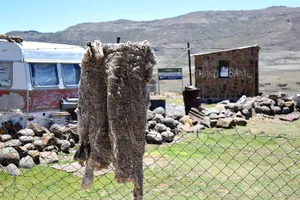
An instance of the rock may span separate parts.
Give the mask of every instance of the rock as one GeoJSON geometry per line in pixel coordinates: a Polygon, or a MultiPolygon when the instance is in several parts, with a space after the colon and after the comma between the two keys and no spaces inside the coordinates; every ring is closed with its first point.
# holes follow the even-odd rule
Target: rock
{"type": "Polygon", "coordinates": [[[36,165],[40,164],[40,152],[36,150],[29,150],[28,152],[28,156],[29,154],[33,159],[33,160],[36,165]]]}
{"type": "Polygon", "coordinates": [[[53,133],[56,138],[63,139],[67,139],[69,138],[71,133],[70,128],[69,128],[66,126],[62,126],[58,124],[53,124],[50,128],[49,130],[53,133]]]}
{"type": "Polygon", "coordinates": [[[272,106],[271,108],[272,112],[274,112],[276,114],[281,114],[282,112],[280,107],[278,106],[272,106]]]}
{"type": "Polygon", "coordinates": [[[5,147],[17,147],[22,145],[22,143],[17,139],[13,139],[11,140],[10,140],[6,142],[5,143],[5,147]]]}
{"type": "Polygon", "coordinates": [[[216,109],[220,111],[225,110],[225,105],[227,104],[217,104],[215,107],[216,109]]]}
{"type": "Polygon", "coordinates": [[[58,139],[52,136],[54,135],[50,133],[45,133],[47,134],[43,134],[43,137],[42,135],[41,139],[47,147],[47,145],[56,145],[57,143],[57,141],[58,139]]]}
{"type": "Polygon", "coordinates": [[[209,117],[204,117],[200,122],[200,124],[206,126],[204,127],[210,128],[211,127],[210,124],[211,124],[210,119],[209,117]]]}
{"type": "Polygon", "coordinates": [[[12,164],[7,165],[6,169],[7,173],[11,176],[18,176],[20,172],[20,170],[15,164],[11,163],[12,164]]]}
{"type": "Polygon", "coordinates": [[[34,137],[32,136],[23,136],[19,137],[20,142],[21,141],[23,145],[28,143],[32,143],[34,141],[34,137]]]}
{"type": "MultiPolygon", "coordinates": [[[[218,119],[213,119],[209,122],[212,122],[210,124],[211,128],[215,127],[217,123],[218,119]]],[[[205,127],[204,126],[204,128],[205,128],[205,127]]]]}
{"type": "Polygon", "coordinates": [[[218,109],[214,108],[204,108],[206,109],[202,110],[202,114],[203,113],[207,116],[208,116],[212,114],[217,114],[217,116],[220,112],[218,109]]]}
{"type": "Polygon", "coordinates": [[[240,96],[240,99],[235,103],[242,106],[243,105],[247,102],[248,99],[247,98],[244,94],[241,98],[240,96]]]}
{"type": "Polygon", "coordinates": [[[255,113],[259,114],[262,113],[262,107],[257,105],[255,107],[255,113]]]}
{"type": "Polygon", "coordinates": [[[79,142],[78,127],[78,123],[76,124],[69,124],[66,126],[69,130],[67,131],[70,133],[70,137],[72,137],[68,139],[72,139],[71,138],[76,142],[74,143],[78,143],[79,142]]]}
{"type": "Polygon", "coordinates": [[[41,140],[37,140],[33,142],[33,144],[38,151],[43,151],[41,150],[45,147],[45,143],[41,140]]]}
{"type": "Polygon", "coordinates": [[[235,117],[234,120],[236,125],[242,126],[246,126],[247,124],[247,120],[243,118],[237,117],[235,117]]]}
{"type": "Polygon", "coordinates": [[[150,130],[154,129],[157,123],[156,121],[148,121],[147,124],[148,129],[150,130]]]}
{"type": "Polygon", "coordinates": [[[167,130],[167,126],[163,124],[159,123],[157,125],[156,123],[155,129],[154,127],[155,131],[156,131],[160,133],[161,133],[167,130]]]}
{"type": "Polygon", "coordinates": [[[227,128],[227,129],[231,128],[235,125],[234,120],[233,118],[219,118],[217,122],[216,127],[221,128],[227,128]]]}
{"type": "Polygon", "coordinates": [[[271,107],[271,105],[275,105],[275,101],[271,99],[264,99],[263,102],[260,103],[261,106],[264,106],[271,107]]]}
{"type": "Polygon", "coordinates": [[[252,100],[248,100],[243,106],[243,110],[245,110],[245,109],[249,111],[250,113],[250,111],[254,106],[254,101],[252,100]]]}
{"type": "Polygon", "coordinates": [[[171,129],[173,129],[179,124],[177,123],[176,122],[174,119],[168,117],[163,120],[163,124],[164,124],[171,129]]]}
{"type": "Polygon", "coordinates": [[[287,107],[292,108],[290,107],[294,107],[294,102],[292,101],[286,101],[288,102],[284,102],[284,106],[287,107]]]}
{"type": "Polygon", "coordinates": [[[225,105],[225,109],[228,109],[234,112],[237,112],[238,110],[238,106],[234,103],[230,103],[225,105]]]}
{"type": "Polygon", "coordinates": [[[219,117],[219,115],[215,113],[211,113],[209,116],[210,119],[218,119],[219,117]]]}
{"type": "MultiPolygon", "coordinates": [[[[179,134],[179,129],[177,127],[173,129],[170,129],[170,131],[176,135],[179,134]]],[[[167,129],[167,131],[168,131],[168,130],[167,129]]]]}
{"type": "Polygon", "coordinates": [[[40,152],[40,163],[43,164],[49,164],[53,163],[58,162],[58,156],[56,152],[40,152]]]}
{"type": "Polygon", "coordinates": [[[5,143],[1,142],[0,143],[0,150],[4,148],[5,147],[5,143]]]}
{"type": "Polygon", "coordinates": [[[146,139],[147,143],[152,144],[162,144],[163,140],[163,139],[160,133],[159,133],[155,131],[151,131],[149,132],[151,133],[147,134],[146,139]]]}
{"type": "Polygon", "coordinates": [[[31,122],[29,126],[28,127],[28,128],[33,130],[35,134],[35,135],[40,137],[45,133],[50,133],[48,129],[36,123],[31,122]]]}
{"type": "Polygon", "coordinates": [[[165,109],[162,107],[157,107],[157,108],[153,110],[153,112],[155,115],[159,114],[163,116],[165,116],[165,109]]]}
{"type": "Polygon", "coordinates": [[[161,134],[163,141],[164,141],[169,143],[173,141],[174,139],[175,134],[173,132],[169,131],[165,131],[161,133],[161,134]]]}
{"type": "Polygon", "coordinates": [[[15,148],[19,154],[21,158],[26,157],[28,154],[28,149],[27,151],[26,147],[22,146],[18,146],[20,147],[15,147],[15,148]]]}
{"type": "Polygon", "coordinates": [[[71,148],[75,147],[76,143],[75,143],[74,139],[70,138],[72,139],[69,139],[70,144],[70,148],[71,148]]]}
{"type": "Polygon", "coordinates": [[[59,150],[57,146],[53,145],[49,145],[49,146],[44,147],[43,151],[46,151],[44,152],[49,151],[58,152],[58,150],[59,150]]]}
{"type": "Polygon", "coordinates": [[[16,133],[20,136],[35,136],[35,134],[33,130],[31,129],[22,129],[20,130],[16,133]]]}
{"type": "Polygon", "coordinates": [[[153,121],[156,121],[158,123],[163,123],[164,118],[163,115],[159,114],[155,114],[155,117],[154,115],[153,121]]]}
{"type": "Polygon", "coordinates": [[[28,155],[28,156],[25,157],[20,160],[19,165],[20,168],[33,168],[35,165],[34,161],[32,157],[28,155]]]}
{"type": "Polygon", "coordinates": [[[147,113],[147,121],[152,120],[153,119],[155,115],[152,111],[148,110],[147,113]]]}
{"type": "Polygon", "coordinates": [[[4,166],[6,166],[11,163],[16,164],[14,165],[18,165],[19,164],[20,156],[18,152],[12,147],[6,147],[2,149],[0,149],[0,164],[4,166]]]}
{"type": "MultiPolygon", "coordinates": [[[[281,108],[283,108],[285,104],[285,101],[281,99],[278,99],[277,102],[277,106],[281,108]]],[[[276,105],[276,104],[275,103],[275,105],[276,105]]]]}
{"type": "Polygon", "coordinates": [[[200,124],[196,124],[196,125],[192,127],[192,131],[194,132],[198,132],[206,128],[205,127],[205,126],[200,124]]]}
{"type": "Polygon", "coordinates": [[[33,143],[28,143],[23,146],[28,150],[35,150],[35,147],[33,143]]]}
{"type": "Polygon", "coordinates": [[[282,110],[282,114],[287,114],[291,113],[291,112],[289,107],[283,107],[282,110]]]}
{"type": "Polygon", "coordinates": [[[183,116],[182,118],[180,118],[179,122],[182,123],[182,124],[190,127],[193,126],[193,122],[191,118],[187,115],[183,116]]]}
{"type": "Polygon", "coordinates": [[[12,139],[12,136],[8,134],[1,134],[0,137],[0,142],[5,142],[12,139]]]}
{"type": "Polygon", "coordinates": [[[216,104],[229,104],[230,102],[230,100],[224,100],[218,103],[216,104]]]}
{"type": "Polygon", "coordinates": [[[69,149],[70,150],[71,143],[67,140],[58,140],[57,145],[61,152],[62,151],[64,153],[70,153],[69,149]]]}
{"type": "Polygon", "coordinates": [[[278,119],[285,121],[290,121],[288,122],[294,121],[299,119],[300,115],[297,113],[290,113],[290,114],[283,116],[282,116],[278,119]]]}
{"type": "Polygon", "coordinates": [[[235,117],[244,118],[244,117],[240,111],[238,111],[235,115],[235,117]]]}
{"type": "Polygon", "coordinates": [[[242,110],[242,114],[246,119],[250,119],[251,115],[251,112],[249,110],[245,109],[242,110]]]}
{"type": "Polygon", "coordinates": [[[262,106],[261,109],[262,109],[262,113],[267,115],[271,115],[271,111],[270,107],[266,106],[262,106]]]}

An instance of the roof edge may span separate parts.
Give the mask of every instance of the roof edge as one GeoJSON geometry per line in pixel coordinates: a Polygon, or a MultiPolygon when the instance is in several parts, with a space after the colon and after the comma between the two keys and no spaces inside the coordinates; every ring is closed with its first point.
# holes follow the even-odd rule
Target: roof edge
{"type": "Polygon", "coordinates": [[[212,54],[215,53],[224,52],[236,50],[243,49],[251,48],[256,47],[260,49],[260,47],[256,44],[257,45],[246,46],[234,48],[227,49],[217,50],[219,51],[206,52],[193,54],[189,55],[192,57],[202,55],[212,54]]]}

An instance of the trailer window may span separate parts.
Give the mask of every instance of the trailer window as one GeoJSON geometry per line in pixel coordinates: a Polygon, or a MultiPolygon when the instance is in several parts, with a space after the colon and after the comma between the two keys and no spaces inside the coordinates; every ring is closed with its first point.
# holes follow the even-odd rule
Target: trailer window
{"type": "Polygon", "coordinates": [[[13,63],[0,62],[0,87],[11,87],[12,85],[12,69],[13,63]]]}
{"type": "Polygon", "coordinates": [[[64,84],[67,86],[78,85],[80,80],[80,74],[81,72],[79,64],[62,64],[62,71],[64,84]]]}
{"type": "Polygon", "coordinates": [[[31,64],[31,73],[33,82],[33,86],[56,86],[59,84],[58,77],[57,69],[56,64],[42,64],[34,63],[36,64],[31,64]]]}

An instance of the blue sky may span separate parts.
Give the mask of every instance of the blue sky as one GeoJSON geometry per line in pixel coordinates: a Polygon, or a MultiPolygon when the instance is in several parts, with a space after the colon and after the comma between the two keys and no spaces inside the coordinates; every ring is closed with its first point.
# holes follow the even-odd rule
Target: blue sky
{"type": "Polygon", "coordinates": [[[35,30],[43,32],[54,32],[63,30],[70,26],[86,22],[100,22],[121,19],[126,19],[139,21],[144,20],[150,20],[159,19],[176,16],[196,11],[219,10],[244,10],[265,8],[271,6],[277,6],[282,5],[290,7],[300,7],[300,0],[252,0],[248,1],[240,0],[212,0],[208,1],[194,0],[152,0],[148,1],[138,0],[107,0],[105,1],[97,0],[14,0],[1,0],[0,33],[5,33],[14,30],[35,30]]]}

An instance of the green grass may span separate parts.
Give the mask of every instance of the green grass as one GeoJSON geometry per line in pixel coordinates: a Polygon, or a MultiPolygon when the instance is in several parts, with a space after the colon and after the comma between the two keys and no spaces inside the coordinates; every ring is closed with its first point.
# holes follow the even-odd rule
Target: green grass
{"type": "MultiPolygon", "coordinates": [[[[233,134],[227,131],[209,130],[200,134],[184,134],[177,138],[177,142],[160,146],[147,145],[145,158],[152,160],[144,170],[145,179],[144,184],[145,199],[227,199],[300,199],[299,185],[300,181],[300,157],[296,152],[300,150],[300,139],[286,140],[288,139],[253,135],[243,135],[233,134]]],[[[30,169],[22,169],[22,174],[15,178],[0,172],[0,199],[132,199],[132,184],[117,184],[113,179],[113,173],[108,174],[97,177],[91,189],[84,193],[80,189],[81,179],[71,173],[56,170],[47,166],[43,165],[30,169]]]]}

